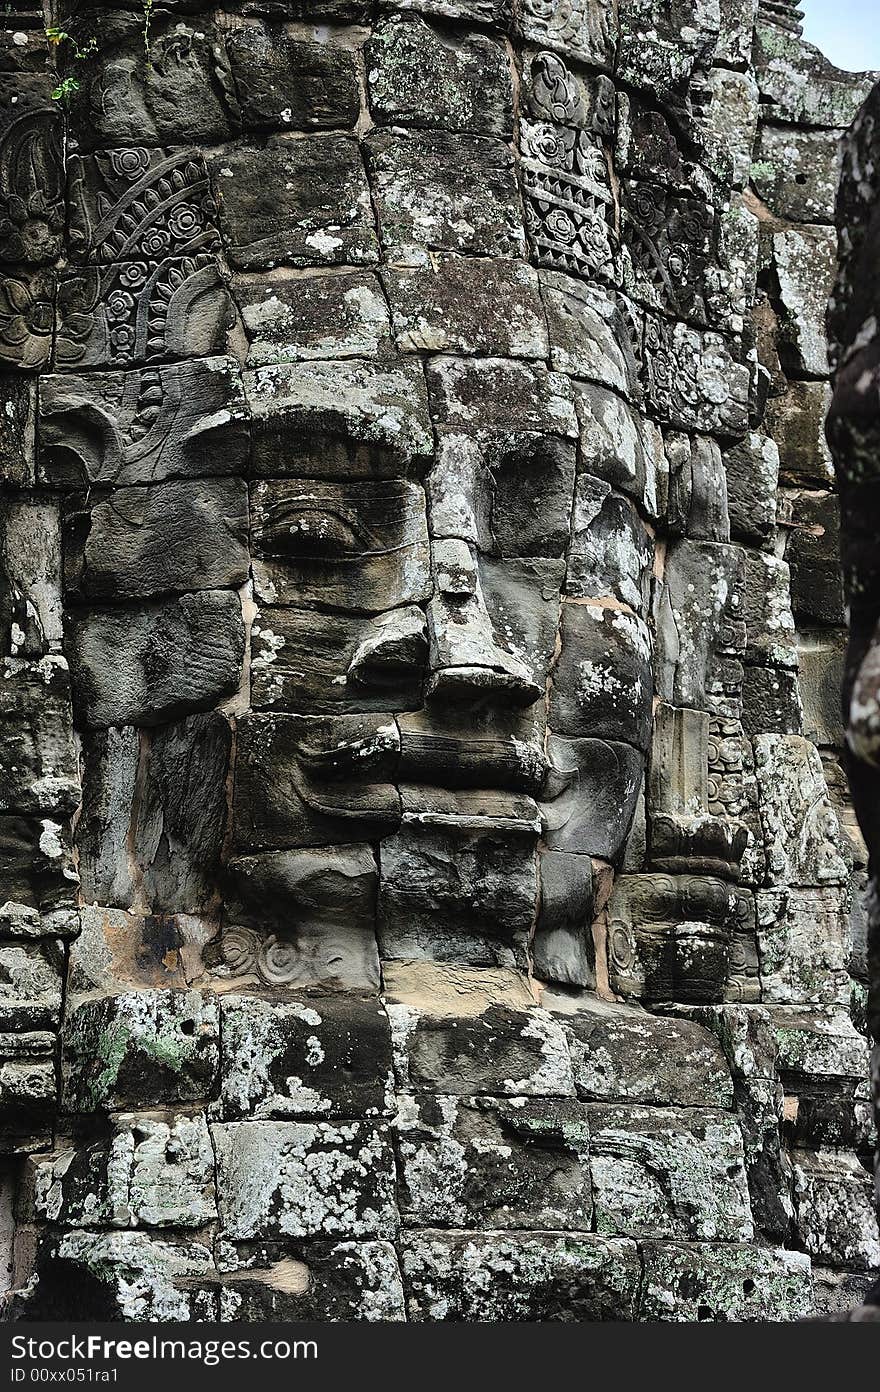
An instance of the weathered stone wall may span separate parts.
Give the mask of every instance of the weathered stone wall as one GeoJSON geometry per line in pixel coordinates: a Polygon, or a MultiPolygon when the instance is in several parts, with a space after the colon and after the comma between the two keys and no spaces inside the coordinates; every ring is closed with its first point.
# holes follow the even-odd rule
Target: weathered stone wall
{"type": "MultiPolygon", "coordinates": [[[[878,287],[880,283],[880,127],[880,88],[876,86],[845,140],[837,214],[840,237],[839,271],[829,309],[831,354],[835,367],[835,390],[826,432],[835,456],[840,495],[842,564],[850,625],[841,703],[847,726],[845,760],[855,807],[868,846],[870,886],[866,899],[868,992],[867,1013],[868,1036],[873,1041],[872,1074],[875,1121],[880,1111],[880,990],[880,897],[878,893],[878,857],[880,853],[878,745],[880,726],[880,691],[878,687],[878,629],[880,618],[877,561],[880,420],[878,408],[878,287]]],[[[875,1156],[875,1192],[880,1172],[875,1156]]]]}
{"type": "Polygon", "coordinates": [[[856,1300],[880,1262],[866,1161],[871,1145],[858,939],[866,856],[843,795],[837,699],[843,624],[831,469],[821,430],[828,395],[823,316],[834,265],[837,142],[871,83],[833,70],[798,38],[797,12],[781,0],[526,0],[248,1],[235,7],[20,6],[0,48],[0,313],[3,608],[0,1091],[17,1222],[12,1311],[19,1318],[784,1319],[856,1300]]]}

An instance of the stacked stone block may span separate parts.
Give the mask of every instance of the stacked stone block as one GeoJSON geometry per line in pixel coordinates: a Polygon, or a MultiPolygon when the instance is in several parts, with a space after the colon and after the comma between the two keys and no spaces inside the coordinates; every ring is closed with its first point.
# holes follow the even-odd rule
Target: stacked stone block
{"type": "Polygon", "coordinates": [[[50,352],[55,269],[62,252],[65,217],[61,114],[49,100],[54,81],[46,69],[42,19],[33,6],[18,6],[15,35],[4,33],[0,63],[4,172],[0,219],[3,426],[0,444],[0,573],[0,642],[3,662],[0,714],[0,1088],[4,1121],[3,1156],[24,1155],[52,1144],[56,1106],[57,1034],[61,1021],[70,940],[78,933],[76,865],[70,823],[80,798],[79,769],[72,725],[70,670],[63,649],[60,500],[40,488],[35,465],[36,383],[33,373],[12,371],[46,364],[50,352]],[[19,190],[18,170],[27,174],[19,190]]]}
{"type": "MultiPolygon", "coordinates": [[[[781,1002],[771,1010],[777,1032],[795,1179],[794,1194],[799,1236],[818,1266],[837,1269],[819,1279],[849,1292],[861,1284],[854,1273],[876,1267],[877,1256],[863,1174],[872,1141],[867,1099],[846,1013],[861,1027],[866,975],[865,942],[867,849],[848,805],[841,763],[844,736],[841,707],[845,638],[839,511],[831,457],[823,433],[830,397],[826,310],[836,273],[838,242],[835,212],[842,157],[841,140],[855,113],[852,94],[815,51],[805,55],[796,24],[787,35],[771,14],[757,24],[755,58],[763,111],[752,163],[752,206],[760,226],[756,338],[765,429],[778,446],[777,528],[761,542],[765,565],[787,566],[792,640],[797,651],[796,688],[771,647],[766,666],[746,683],[746,726],[757,736],[754,749],[767,748],[769,776],[777,779],[781,754],[787,762],[807,754],[818,780],[820,769],[841,828],[837,864],[824,854],[788,865],[784,907],[772,887],[757,899],[759,938],[774,966],[764,979],[764,999],[781,1002]],[[781,943],[788,943],[789,969],[775,970],[781,943]],[[808,1021],[799,1001],[824,1002],[808,1021]],[[767,742],[764,730],[784,738],[767,742]]],[[[770,807],[763,825],[778,847],[785,834],[776,812],[770,807]]]]}
{"type": "Polygon", "coordinates": [[[833,451],[840,497],[842,568],[849,630],[844,669],[842,706],[846,723],[845,764],[858,822],[867,843],[870,884],[865,903],[868,992],[866,1011],[868,1036],[873,1042],[872,1075],[875,1122],[877,1113],[877,802],[876,741],[877,719],[876,660],[877,593],[876,578],[876,415],[873,389],[876,378],[877,219],[875,213],[877,197],[876,161],[878,90],[876,86],[844,140],[842,173],[836,211],[840,238],[838,275],[829,307],[828,324],[835,374],[833,399],[826,432],[833,451]]]}

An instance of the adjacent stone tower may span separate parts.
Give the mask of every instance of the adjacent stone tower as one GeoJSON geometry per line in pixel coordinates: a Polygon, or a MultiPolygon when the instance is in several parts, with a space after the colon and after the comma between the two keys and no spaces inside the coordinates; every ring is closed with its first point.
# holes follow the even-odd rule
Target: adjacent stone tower
{"type": "Polygon", "coordinates": [[[246,0],[226,9],[193,0],[14,6],[0,48],[0,565],[0,1097],[14,1242],[9,1309],[16,1318],[507,1320],[784,1319],[855,1303],[880,1259],[871,1205],[862,911],[867,856],[845,799],[838,694],[844,639],[832,467],[821,429],[829,397],[823,311],[835,271],[838,141],[872,83],[835,70],[799,38],[798,12],[781,0],[246,0]]]}
{"type": "Polygon", "coordinates": [[[835,453],[840,488],[843,572],[849,611],[850,632],[843,689],[843,713],[847,728],[846,764],[856,808],[869,849],[871,881],[867,897],[868,1033],[873,1042],[872,1075],[876,1119],[880,1102],[880,944],[880,901],[878,897],[880,782],[880,657],[878,653],[878,624],[880,620],[877,543],[880,532],[880,399],[878,395],[878,319],[880,280],[880,86],[873,91],[844,143],[843,175],[839,195],[840,265],[829,314],[829,330],[836,372],[835,393],[828,423],[828,438],[835,453]]]}

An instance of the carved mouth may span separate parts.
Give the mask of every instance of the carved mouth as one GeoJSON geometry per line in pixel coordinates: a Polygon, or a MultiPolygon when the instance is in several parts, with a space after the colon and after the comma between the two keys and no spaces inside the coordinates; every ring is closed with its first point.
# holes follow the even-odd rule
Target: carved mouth
{"type": "Polygon", "coordinates": [[[540,835],[542,828],[542,814],[535,800],[527,794],[509,790],[478,788],[450,788],[427,783],[362,782],[358,784],[303,777],[295,780],[298,795],[312,810],[337,819],[351,819],[372,824],[380,837],[401,825],[457,829],[467,831],[485,830],[540,835]]]}
{"type": "Polygon", "coordinates": [[[456,733],[442,733],[425,726],[418,728],[393,718],[347,737],[328,738],[324,731],[297,744],[297,761],[314,793],[320,784],[369,781],[378,783],[427,786],[443,790],[494,790],[537,798],[550,792],[553,797],[567,784],[568,775],[554,771],[535,736],[524,738],[456,733]]]}
{"type": "Polygon", "coordinates": [[[542,828],[540,812],[534,800],[526,795],[494,790],[464,789],[452,790],[423,785],[407,784],[400,787],[403,824],[411,827],[440,828],[462,831],[495,831],[514,834],[540,835],[542,828]]]}
{"type": "Polygon", "coordinates": [[[402,781],[409,784],[429,785],[443,789],[492,789],[539,797],[544,789],[548,774],[548,760],[535,738],[497,737],[475,732],[469,735],[441,733],[432,729],[402,725],[399,773],[402,781]]]}
{"type": "Polygon", "coordinates": [[[335,744],[330,748],[301,745],[299,754],[300,776],[295,778],[298,796],[315,811],[338,819],[354,819],[373,824],[377,835],[383,835],[401,823],[412,828],[445,827],[462,831],[496,831],[511,834],[540,835],[543,817],[535,800],[547,782],[547,760],[535,746],[511,755],[502,740],[494,757],[487,757],[484,749],[457,764],[445,742],[427,758],[421,745],[417,758],[411,748],[405,752],[388,737],[389,727],[379,727],[372,736],[335,744]]]}

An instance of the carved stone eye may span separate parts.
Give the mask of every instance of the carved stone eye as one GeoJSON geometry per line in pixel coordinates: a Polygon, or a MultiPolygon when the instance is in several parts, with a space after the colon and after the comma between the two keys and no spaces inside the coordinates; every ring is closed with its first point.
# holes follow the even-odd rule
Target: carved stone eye
{"type": "Polygon", "coordinates": [[[343,553],[357,553],[361,548],[361,542],[354,528],[338,513],[305,511],[291,517],[283,526],[277,526],[276,539],[283,542],[285,551],[297,557],[322,556],[343,553]]]}

